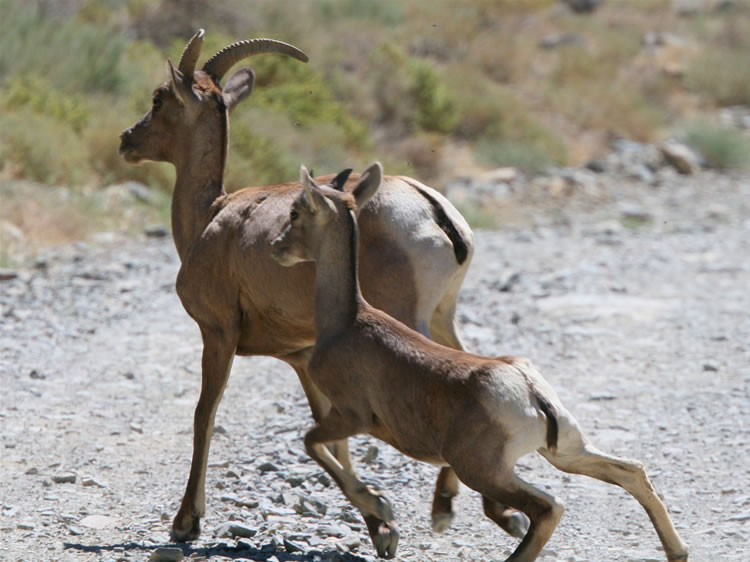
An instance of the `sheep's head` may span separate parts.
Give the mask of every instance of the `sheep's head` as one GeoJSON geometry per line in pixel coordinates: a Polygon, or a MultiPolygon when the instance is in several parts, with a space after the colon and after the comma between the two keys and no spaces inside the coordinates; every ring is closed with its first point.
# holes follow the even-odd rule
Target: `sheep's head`
{"type": "Polygon", "coordinates": [[[257,54],[272,52],[284,54],[305,62],[309,59],[303,52],[291,45],[270,39],[253,39],[234,43],[223,49],[207,60],[200,70],[195,69],[203,41],[204,31],[200,30],[188,41],[176,69],[168,60],[169,79],[153,92],[151,109],[133,126],[121,133],[120,154],[129,162],[138,162],[143,160],[164,161],[176,164],[181,154],[185,154],[185,142],[191,142],[196,135],[212,143],[226,134],[227,113],[251,93],[255,75],[250,67],[243,67],[234,72],[222,87],[221,80],[231,67],[244,58],[257,54]]]}

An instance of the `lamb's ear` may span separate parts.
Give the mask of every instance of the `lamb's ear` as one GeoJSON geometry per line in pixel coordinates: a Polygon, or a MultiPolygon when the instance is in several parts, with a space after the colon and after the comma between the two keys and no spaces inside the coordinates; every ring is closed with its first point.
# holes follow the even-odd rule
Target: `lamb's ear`
{"type": "Polygon", "coordinates": [[[304,165],[300,166],[300,180],[302,184],[302,201],[311,213],[316,213],[322,209],[328,209],[329,207],[325,197],[304,165]]]}
{"type": "Polygon", "coordinates": [[[344,191],[344,187],[353,169],[349,168],[342,171],[328,184],[334,189],[340,191],[344,191]]]}
{"type": "Polygon", "coordinates": [[[381,164],[376,161],[367,168],[361,175],[357,185],[352,192],[356,202],[358,209],[360,209],[370,200],[382,183],[383,179],[383,169],[381,164]]]}
{"type": "Polygon", "coordinates": [[[227,109],[231,112],[237,105],[251,94],[253,88],[255,76],[251,67],[242,67],[233,73],[227,81],[223,88],[222,95],[227,109]]]}

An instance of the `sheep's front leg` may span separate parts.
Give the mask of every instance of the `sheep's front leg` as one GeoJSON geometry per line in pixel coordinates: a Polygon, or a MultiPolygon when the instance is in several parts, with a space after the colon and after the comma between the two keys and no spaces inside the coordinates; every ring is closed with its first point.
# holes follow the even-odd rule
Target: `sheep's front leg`
{"type": "Polygon", "coordinates": [[[171,534],[173,540],[182,542],[196,539],[200,533],[200,519],[205,513],[206,504],[205,495],[205,482],[210,441],[213,430],[215,415],[228,379],[236,347],[237,334],[232,331],[218,329],[212,330],[201,328],[204,344],[202,362],[202,386],[199,399],[194,416],[194,437],[192,462],[188,481],[180,508],[173,522],[171,534]]]}
{"type": "Polygon", "coordinates": [[[332,410],[320,423],[306,434],[304,440],[307,452],[336,482],[344,494],[362,513],[374,546],[379,556],[389,558],[395,556],[399,535],[395,525],[391,504],[386,498],[368,487],[352,472],[347,470],[330,452],[324,443],[345,439],[356,434],[368,432],[361,425],[340,415],[336,410],[332,410]]]}

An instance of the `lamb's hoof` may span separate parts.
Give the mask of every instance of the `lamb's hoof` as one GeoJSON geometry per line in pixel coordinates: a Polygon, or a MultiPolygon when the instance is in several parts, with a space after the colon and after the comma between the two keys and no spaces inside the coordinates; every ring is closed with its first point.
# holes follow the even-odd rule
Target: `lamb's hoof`
{"type": "Polygon", "coordinates": [[[682,550],[684,551],[674,553],[668,555],[668,562],[685,562],[689,560],[687,546],[682,550]]]}
{"type": "Polygon", "coordinates": [[[432,515],[432,528],[434,532],[441,533],[448,529],[452,523],[454,515],[450,513],[437,513],[432,515]]]}
{"type": "Polygon", "coordinates": [[[525,537],[530,527],[530,520],[526,515],[520,512],[515,512],[508,518],[504,529],[512,536],[521,539],[525,537]]]}
{"type": "Polygon", "coordinates": [[[387,522],[381,520],[374,516],[365,516],[365,521],[374,546],[379,557],[386,558],[393,558],[396,554],[399,537],[400,536],[397,530],[396,525],[393,521],[387,522]]]}

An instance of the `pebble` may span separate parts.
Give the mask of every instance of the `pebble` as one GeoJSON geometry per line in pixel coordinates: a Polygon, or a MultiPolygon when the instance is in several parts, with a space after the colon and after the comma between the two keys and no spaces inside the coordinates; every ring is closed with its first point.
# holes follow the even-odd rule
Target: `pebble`
{"type": "Polygon", "coordinates": [[[153,551],[149,559],[150,561],[169,562],[178,562],[184,559],[184,553],[181,548],[173,547],[160,547],[153,551]]]}
{"type": "Polygon", "coordinates": [[[52,476],[51,478],[54,483],[76,483],[77,476],[73,473],[62,473],[58,474],[52,476]]]}
{"type": "Polygon", "coordinates": [[[81,482],[82,486],[87,487],[94,487],[103,488],[107,486],[91,477],[84,477],[81,482]]]}
{"type": "Polygon", "coordinates": [[[94,529],[102,529],[114,526],[117,521],[115,518],[109,516],[103,515],[95,515],[97,514],[84,517],[79,523],[82,526],[94,529]]]}
{"type": "Polygon", "coordinates": [[[258,529],[239,523],[230,523],[226,525],[226,534],[222,534],[222,536],[226,536],[246,538],[250,538],[254,537],[258,533],[258,529]]]}
{"type": "Polygon", "coordinates": [[[0,268],[0,281],[8,281],[16,279],[19,275],[16,271],[5,268],[0,268]]]}
{"type": "Polygon", "coordinates": [[[27,522],[21,522],[17,524],[17,528],[21,530],[33,530],[35,529],[35,525],[33,523],[27,522]]]}

